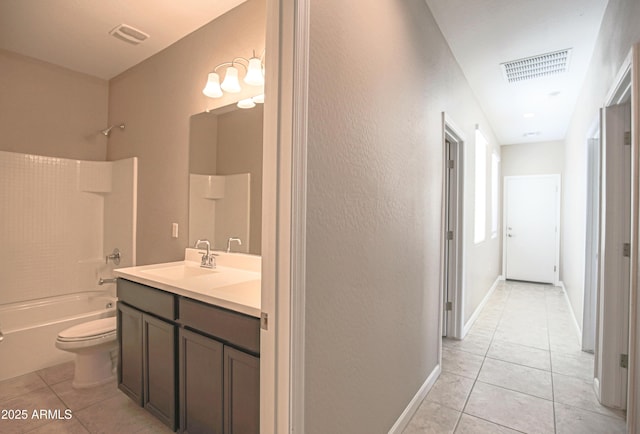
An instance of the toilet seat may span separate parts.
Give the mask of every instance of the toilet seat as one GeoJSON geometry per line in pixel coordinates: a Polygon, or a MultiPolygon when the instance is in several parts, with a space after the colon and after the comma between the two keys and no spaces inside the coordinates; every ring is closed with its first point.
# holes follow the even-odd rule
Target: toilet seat
{"type": "Polygon", "coordinates": [[[57,340],[61,342],[74,342],[113,337],[116,335],[117,319],[116,317],[109,317],[91,321],[73,326],[62,331],[58,335],[57,340]]]}
{"type": "Polygon", "coordinates": [[[108,317],[75,325],[59,332],[54,345],[60,350],[75,353],[75,361],[74,378],[71,385],[75,388],[86,388],[108,383],[115,378],[115,367],[113,354],[117,349],[117,317],[108,317]]]}

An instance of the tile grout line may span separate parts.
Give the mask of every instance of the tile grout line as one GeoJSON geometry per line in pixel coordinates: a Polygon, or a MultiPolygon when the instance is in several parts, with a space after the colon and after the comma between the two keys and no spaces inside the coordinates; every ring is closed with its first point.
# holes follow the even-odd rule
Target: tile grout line
{"type": "MultiPolygon", "coordinates": [[[[53,383],[50,384],[37,370],[36,373],[42,380],[51,391],[63,404],[67,409],[71,410],[70,406],[66,402],[53,388],[52,386],[56,385],[69,380],[64,380],[53,383]]],[[[92,434],[91,430],[86,426],[82,422],[79,418],[75,417],[75,411],[72,410],[72,414],[74,415],[74,418],[87,433],[92,434]]],[[[53,424],[53,421],[49,422],[53,424]]],[[[101,402],[105,400],[99,401],[101,402]]],[[[48,425],[50,424],[45,424],[48,425]]]]}
{"type": "MultiPolygon", "coordinates": [[[[584,381],[583,379],[570,373],[563,374],[554,372],[557,367],[554,363],[555,356],[579,359],[577,355],[570,353],[564,353],[561,349],[553,351],[551,343],[562,344],[563,317],[566,313],[556,301],[555,287],[546,285],[537,293],[542,296],[544,305],[540,306],[539,314],[544,315],[544,324],[546,324],[547,352],[546,359],[550,365],[548,370],[500,359],[488,355],[494,343],[502,341],[495,339],[501,326],[517,326],[517,324],[510,324],[508,315],[510,312],[509,307],[516,310],[516,314],[527,308],[527,301],[533,301],[528,298],[521,300],[520,289],[527,290],[527,286],[513,288],[508,286],[508,293],[502,293],[500,299],[495,298],[493,303],[488,303],[486,307],[491,309],[491,314],[485,320],[482,336],[488,338],[489,344],[482,357],[480,365],[475,376],[471,378],[473,381],[468,395],[465,400],[453,430],[459,430],[463,414],[517,431],[520,431],[505,425],[466,412],[471,395],[475,391],[478,383],[488,384],[495,387],[544,400],[552,404],[553,433],[558,433],[559,428],[557,418],[557,404],[588,414],[609,420],[613,423],[620,420],[620,417],[614,414],[607,414],[577,405],[565,404],[556,400],[556,392],[555,377],[584,381]],[[551,387],[551,399],[538,396],[479,380],[482,371],[486,365],[487,358],[544,372],[549,372],[551,387]],[[502,305],[501,309],[495,308],[502,305]]],[[[460,348],[448,348],[452,351],[457,351],[478,357],[479,355],[460,348]]],[[[559,365],[562,371],[563,362],[562,358],[559,365]]],[[[466,378],[456,372],[451,373],[466,378]]],[[[572,421],[575,416],[571,416],[572,421]]]]}
{"type": "Polygon", "coordinates": [[[479,369],[474,379],[474,381],[460,413],[460,415],[454,427],[454,434],[458,428],[462,415],[467,414],[465,411],[472,393],[478,381],[479,376],[482,369],[486,360],[488,352],[493,342],[494,337],[503,315],[506,307],[506,303],[511,295],[511,291],[510,289],[507,298],[504,304],[501,311],[500,316],[492,333],[489,341],[489,345],[486,351],[479,369]]]}

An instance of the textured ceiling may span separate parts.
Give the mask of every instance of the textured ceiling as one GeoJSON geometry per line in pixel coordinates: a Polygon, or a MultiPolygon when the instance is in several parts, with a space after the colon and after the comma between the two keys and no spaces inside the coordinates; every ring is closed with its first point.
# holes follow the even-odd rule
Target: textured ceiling
{"type": "Polygon", "coordinates": [[[243,2],[243,0],[0,0],[0,48],[15,52],[104,79],[110,79],[161,50],[243,2]],[[151,36],[140,45],[133,45],[109,35],[109,31],[123,23],[138,29],[151,36]]]}
{"type": "Polygon", "coordinates": [[[589,63],[608,0],[425,0],[433,14],[452,51],[485,112],[501,144],[551,141],[564,139],[589,63]],[[566,49],[572,49],[567,72],[546,77],[512,83],[506,81],[501,67],[502,63],[566,49]]]}
{"type": "MultiPolygon", "coordinates": [[[[563,140],[591,57],[607,0],[425,0],[432,12],[488,118],[501,144],[563,140]],[[505,79],[500,65],[505,62],[572,48],[568,72],[538,79],[509,83],[505,79]]],[[[15,52],[108,80],[147,58],[243,2],[245,0],[0,0],[0,48],[15,52]],[[109,35],[110,30],[123,22],[150,35],[149,39],[139,45],[131,45],[109,35]]]]}

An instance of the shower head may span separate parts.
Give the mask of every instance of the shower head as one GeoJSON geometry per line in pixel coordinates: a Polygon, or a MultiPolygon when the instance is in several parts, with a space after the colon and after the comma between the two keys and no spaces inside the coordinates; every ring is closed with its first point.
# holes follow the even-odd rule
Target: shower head
{"type": "Polygon", "coordinates": [[[122,124],[118,125],[114,125],[110,126],[107,128],[100,131],[104,136],[109,137],[112,129],[116,127],[122,129],[120,130],[124,130],[125,128],[125,124],[122,124]]]}

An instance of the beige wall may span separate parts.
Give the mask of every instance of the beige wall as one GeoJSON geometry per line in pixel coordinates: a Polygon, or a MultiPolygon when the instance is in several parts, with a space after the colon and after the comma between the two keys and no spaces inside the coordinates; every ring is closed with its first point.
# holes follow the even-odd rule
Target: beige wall
{"type": "MultiPolygon", "coordinates": [[[[468,133],[463,144],[464,152],[464,190],[463,221],[464,228],[463,241],[464,245],[463,262],[463,267],[464,304],[463,309],[464,325],[467,329],[472,325],[470,321],[477,310],[500,275],[501,249],[501,237],[492,237],[491,225],[492,221],[491,186],[492,176],[491,165],[492,153],[500,156],[501,148],[487,124],[480,122],[480,130],[487,140],[485,189],[486,193],[485,216],[485,240],[478,243],[474,242],[475,228],[475,187],[476,183],[475,174],[475,129],[468,133]]],[[[499,219],[499,233],[500,231],[501,213],[499,219]]],[[[500,203],[498,209],[502,209],[500,203]]]]}
{"type": "Polygon", "coordinates": [[[107,140],[99,131],[107,126],[108,83],[103,80],[4,50],[0,50],[0,150],[49,156],[88,160],[105,160],[107,140]]]}
{"type": "Polygon", "coordinates": [[[205,97],[202,92],[208,73],[218,64],[238,56],[250,57],[253,50],[260,52],[265,48],[265,0],[249,0],[159,53],[111,80],[109,95],[109,119],[110,123],[125,122],[128,129],[112,134],[108,146],[108,159],[113,160],[133,156],[139,157],[137,250],[139,265],[181,259],[188,242],[188,199],[189,119],[191,115],[228,104],[251,94],[243,93],[215,100],[205,97]],[[174,221],[180,225],[179,238],[171,239],[171,226],[174,221]]]}
{"type": "Polygon", "coordinates": [[[552,142],[532,143],[504,146],[501,149],[501,154],[502,176],[508,176],[538,175],[545,174],[562,174],[564,163],[564,142],[560,141],[552,142]]]}
{"type": "MultiPolygon", "coordinates": [[[[251,194],[250,209],[250,253],[261,254],[262,218],[262,165],[263,143],[263,105],[260,104],[251,109],[235,109],[222,108],[223,113],[202,113],[191,118],[189,171],[193,174],[214,175],[229,175],[243,173],[251,173],[251,178],[250,190],[251,194]]],[[[226,245],[224,240],[222,244],[216,244],[215,249],[223,249],[226,245]]],[[[191,239],[202,238],[196,234],[191,234],[191,239]]],[[[243,244],[248,240],[242,240],[243,244]]]]}
{"type": "Polygon", "coordinates": [[[218,116],[205,112],[192,116],[190,120],[189,143],[189,172],[192,174],[208,175],[216,173],[217,169],[216,161],[217,157],[218,116]]]}
{"type": "Polygon", "coordinates": [[[217,175],[228,175],[240,173],[251,173],[250,189],[251,193],[250,208],[250,253],[261,254],[262,220],[262,191],[263,105],[258,105],[252,109],[234,111],[218,116],[217,158],[217,175]]]}
{"type": "Polygon", "coordinates": [[[613,84],[617,73],[633,44],[640,42],[640,3],[636,0],[610,1],[607,7],[589,69],[565,141],[564,179],[563,192],[562,244],[560,270],[562,279],[567,289],[567,293],[579,325],[582,326],[584,292],[586,211],[587,136],[598,119],[599,108],[604,106],[607,92],[613,84]]]}
{"type": "MultiPolygon", "coordinates": [[[[469,146],[473,145],[475,124],[479,124],[492,144],[497,145],[488,123],[424,1],[379,0],[373,8],[369,1],[311,0],[308,135],[308,169],[306,262],[305,433],[384,433],[390,429],[438,363],[440,294],[442,182],[443,154],[441,112],[446,111],[463,132],[469,146]]],[[[469,289],[485,294],[499,273],[499,241],[481,243],[469,253],[473,276],[468,278],[469,289]]],[[[473,152],[469,152],[469,166],[473,172],[473,152]]]]}

